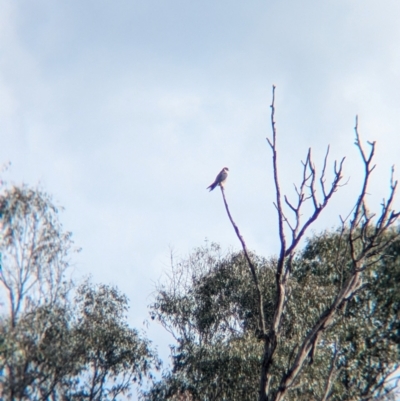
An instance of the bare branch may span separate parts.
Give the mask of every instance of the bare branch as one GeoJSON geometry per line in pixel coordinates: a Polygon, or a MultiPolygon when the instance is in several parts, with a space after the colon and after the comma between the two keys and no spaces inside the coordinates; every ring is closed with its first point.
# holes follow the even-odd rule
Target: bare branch
{"type": "MultiPolygon", "coordinates": [[[[281,249],[280,253],[281,257],[283,256],[286,248],[286,240],[284,232],[283,221],[283,211],[281,198],[281,194],[278,176],[277,156],[276,143],[276,134],[275,111],[275,91],[276,87],[273,86],[272,100],[271,109],[271,115],[272,137],[272,142],[267,137],[267,140],[272,150],[273,156],[273,170],[274,180],[276,195],[276,205],[278,212],[278,218],[279,234],[281,245],[281,249]]],[[[277,268],[279,269],[283,269],[283,266],[277,268]]]]}
{"type": "Polygon", "coordinates": [[[310,170],[311,174],[311,182],[309,186],[310,191],[310,195],[313,202],[314,208],[316,211],[320,206],[316,196],[315,182],[316,178],[316,172],[314,164],[312,161],[311,156],[311,149],[309,149],[308,166],[310,170]]]}
{"type": "Polygon", "coordinates": [[[291,204],[286,195],[284,197],[286,203],[295,214],[297,214],[298,210],[299,209],[295,207],[291,204]]]}
{"type": "Polygon", "coordinates": [[[240,242],[242,246],[243,251],[253,278],[257,293],[259,308],[259,328],[261,331],[264,337],[266,333],[265,319],[264,314],[264,306],[263,297],[258,280],[256,269],[250,257],[245,241],[240,232],[238,227],[234,221],[229,210],[228,204],[226,200],[224,188],[221,184],[220,186],[222,195],[225,207],[230,221],[240,242]]]}
{"type": "MultiPolygon", "coordinates": [[[[326,197],[325,184],[325,173],[327,165],[327,162],[329,154],[330,146],[328,145],[324,160],[323,168],[321,173],[320,180],[321,189],[324,197],[326,197]]],[[[335,160],[334,169],[336,173],[336,162],[335,160]]]]}
{"type": "Polygon", "coordinates": [[[327,380],[325,386],[325,388],[323,396],[320,401],[327,401],[329,397],[329,395],[332,385],[334,381],[334,374],[336,370],[336,363],[338,356],[338,347],[336,342],[334,345],[334,354],[332,360],[331,366],[327,380]]]}
{"type": "MultiPolygon", "coordinates": [[[[365,173],[360,195],[354,208],[354,213],[347,231],[348,242],[350,246],[353,269],[351,274],[339,291],[331,306],[327,308],[309,332],[301,345],[293,364],[281,381],[278,391],[275,396],[274,401],[282,400],[288,389],[292,387],[302,369],[307,357],[315,348],[321,333],[331,326],[337,311],[344,307],[354,296],[358,291],[362,291],[365,287],[361,274],[370,265],[376,263],[374,259],[375,254],[380,252],[391,243],[400,236],[397,231],[390,234],[388,239],[383,239],[382,236],[398,217],[399,213],[391,210],[396,185],[391,185],[389,198],[388,202],[383,202],[381,214],[378,220],[380,226],[375,230],[370,229],[371,222],[374,215],[368,212],[365,201],[369,179],[374,167],[370,167],[373,158],[375,143],[369,143],[372,149],[367,155],[362,147],[357,129],[357,119],[356,122],[356,145],[360,151],[364,166],[365,173]],[[394,217],[388,220],[388,216],[394,217]]],[[[341,165],[337,171],[341,172],[341,165]]]]}
{"type": "MultiPolygon", "coordinates": [[[[316,220],[324,208],[326,207],[334,192],[336,192],[342,179],[342,170],[345,157],[340,162],[338,170],[335,172],[335,176],[330,189],[327,194],[324,198],[322,203],[318,204],[314,209],[314,211],[312,214],[299,230],[298,234],[294,237],[291,244],[286,251],[286,256],[291,255],[304,235],[309,226],[316,220]]],[[[317,203],[316,198],[313,194],[313,199],[314,207],[317,203]]],[[[311,188],[312,193],[314,194],[313,188],[311,188]]]]}
{"type": "MultiPolygon", "coordinates": [[[[318,217],[338,188],[342,179],[343,158],[339,164],[334,166],[334,178],[329,190],[325,188],[325,173],[329,149],[325,157],[322,173],[319,180],[322,187],[323,198],[322,202],[318,202],[316,190],[317,173],[311,155],[311,149],[309,149],[303,167],[303,177],[299,188],[295,187],[297,195],[297,203],[291,203],[285,195],[284,201],[294,214],[295,224],[290,224],[284,213],[278,175],[275,116],[275,85],[273,87],[271,114],[272,140],[267,139],[272,151],[273,171],[276,195],[275,205],[278,213],[278,227],[280,242],[280,252],[277,263],[276,278],[276,296],[274,314],[268,334],[265,338],[264,351],[260,381],[259,400],[264,401],[268,400],[268,391],[270,380],[269,373],[279,336],[279,329],[285,305],[286,287],[291,268],[291,262],[296,248],[308,228],[318,217]],[[311,198],[315,210],[302,225],[301,221],[301,209],[305,202],[311,198]],[[285,221],[288,225],[292,233],[291,244],[287,246],[284,228],[285,221]],[[307,187],[309,193],[306,195],[307,187]]],[[[316,331],[313,337],[316,344],[319,335],[316,331]]]]}

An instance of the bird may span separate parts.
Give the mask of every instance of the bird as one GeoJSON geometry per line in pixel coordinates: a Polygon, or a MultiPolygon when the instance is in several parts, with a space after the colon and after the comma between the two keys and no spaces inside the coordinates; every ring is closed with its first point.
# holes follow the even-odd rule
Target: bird
{"type": "Polygon", "coordinates": [[[217,176],[215,180],[207,189],[211,189],[209,190],[211,191],[216,188],[217,185],[223,187],[224,184],[228,176],[228,171],[230,170],[226,167],[224,167],[217,176]]]}

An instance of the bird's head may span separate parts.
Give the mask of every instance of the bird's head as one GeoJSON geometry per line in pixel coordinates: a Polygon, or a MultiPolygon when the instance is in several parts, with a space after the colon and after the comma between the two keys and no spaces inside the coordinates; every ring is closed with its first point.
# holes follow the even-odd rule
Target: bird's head
{"type": "Polygon", "coordinates": [[[229,170],[229,168],[225,167],[222,169],[226,172],[230,171],[229,170]]]}

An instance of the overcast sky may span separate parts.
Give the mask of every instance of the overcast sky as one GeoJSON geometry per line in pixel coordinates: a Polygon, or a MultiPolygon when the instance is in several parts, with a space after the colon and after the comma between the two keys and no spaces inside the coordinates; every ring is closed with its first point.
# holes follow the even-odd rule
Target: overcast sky
{"type": "MultiPolygon", "coordinates": [[[[83,251],[75,259],[75,276],[93,275],[93,281],[117,285],[131,300],[130,322],[139,329],[148,317],[147,309],[155,283],[168,267],[171,246],[177,256],[184,256],[206,239],[237,248],[239,244],[226,216],[219,190],[209,193],[206,189],[224,165],[231,169],[226,191],[233,215],[250,248],[265,256],[277,254],[278,248],[270,151],[265,139],[270,133],[271,86],[277,85],[276,113],[280,172],[283,187],[288,194],[294,193],[292,184],[300,178],[300,161],[312,145],[317,165],[321,165],[326,147],[330,143],[332,157],[347,156],[344,175],[351,180],[340,192],[314,228],[318,230],[338,224],[338,215],[349,213],[360,185],[362,168],[354,142],[354,118],[358,113],[361,138],[377,141],[377,167],[370,193],[373,208],[387,194],[390,166],[399,162],[400,149],[400,0],[346,0],[182,1],[0,0],[0,163],[12,162],[11,168],[1,177],[10,183],[40,185],[65,209],[60,218],[83,251]]],[[[149,334],[163,351],[170,338],[153,323],[149,334]]]]}

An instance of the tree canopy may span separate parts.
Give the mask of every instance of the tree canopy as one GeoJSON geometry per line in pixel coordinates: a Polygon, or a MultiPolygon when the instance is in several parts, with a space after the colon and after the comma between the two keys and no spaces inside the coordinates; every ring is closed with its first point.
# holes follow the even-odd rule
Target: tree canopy
{"type": "Polygon", "coordinates": [[[38,190],[23,186],[5,190],[0,197],[1,226],[0,239],[0,251],[2,258],[2,267],[0,276],[1,292],[7,312],[3,312],[0,317],[0,397],[4,400],[115,400],[117,396],[130,394],[134,382],[140,383],[151,376],[152,369],[158,369],[160,363],[148,340],[128,325],[126,315],[129,300],[115,288],[107,285],[95,285],[88,281],[76,286],[67,276],[73,244],[70,233],[64,232],[58,218],[58,210],[48,195],[38,190]]]}
{"type": "Polygon", "coordinates": [[[302,165],[302,178],[295,188],[294,199],[282,194],[278,162],[279,157],[275,116],[275,87],[273,87],[271,110],[272,135],[267,139],[271,153],[275,200],[274,205],[278,216],[277,235],[280,245],[276,258],[263,260],[250,252],[244,237],[231,213],[224,187],[220,185],[222,198],[228,218],[242,248],[241,252],[216,261],[210,250],[199,250],[173,272],[170,286],[159,288],[155,304],[151,306],[154,319],[160,321],[175,337],[178,346],[172,346],[173,368],[145,397],[149,399],[167,398],[205,400],[256,399],[260,401],[349,399],[368,400],[386,396],[393,387],[387,382],[398,366],[398,301],[392,279],[399,274],[392,271],[396,266],[400,231],[396,224],[400,214],[393,207],[397,184],[392,167],[387,197],[382,200],[380,212],[370,212],[367,201],[370,182],[374,168],[375,142],[363,143],[358,132],[358,118],[355,127],[355,144],[359,152],[364,175],[353,208],[336,232],[328,232],[310,239],[305,249],[300,247],[313,223],[318,219],[344,183],[343,176],[344,158],[334,161],[330,181],[327,172],[329,168],[329,145],[321,169],[316,168],[310,148],[302,165]]]}
{"type": "MultiPolygon", "coordinates": [[[[173,334],[178,345],[171,347],[172,367],[145,397],[150,400],[165,399],[185,395],[194,400],[254,400],[257,396],[259,373],[263,344],[257,337],[257,297],[243,252],[223,253],[217,244],[206,244],[175,265],[168,279],[159,285],[155,299],[151,306],[151,316],[173,334]]],[[[383,390],[383,382],[399,366],[400,346],[400,295],[397,287],[400,277],[400,241],[395,241],[366,273],[369,278],[364,290],[355,295],[337,315],[332,326],[321,338],[317,352],[310,353],[304,374],[287,396],[287,400],[323,400],[329,375],[333,376],[328,394],[330,400],[373,399],[383,390]]],[[[274,377],[281,378],[293,358],[294,353],[310,327],[330,303],[351,268],[351,257],[342,249],[340,254],[342,270],[338,270],[338,249],[341,239],[340,230],[324,232],[311,238],[293,262],[293,272],[289,285],[290,295],[281,329],[282,333],[273,366],[274,377]]],[[[272,318],[275,287],[274,276],[277,260],[264,258],[251,254],[252,259],[262,280],[260,285],[264,294],[266,316],[269,322],[272,318]]]]}
{"type": "Polygon", "coordinates": [[[315,165],[310,148],[302,165],[302,177],[291,199],[282,193],[278,164],[277,132],[275,122],[275,87],[273,87],[271,111],[272,137],[267,139],[271,150],[279,249],[275,257],[262,257],[250,251],[231,213],[224,187],[220,181],[221,195],[228,219],[240,243],[241,251],[224,252],[214,243],[199,248],[173,266],[168,279],[157,286],[154,302],[150,306],[151,317],[173,335],[175,342],[171,347],[172,368],[163,372],[160,380],[154,381],[154,372],[160,369],[161,363],[147,338],[127,323],[128,298],[115,287],[86,281],[77,286],[68,275],[71,253],[75,250],[70,232],[65,232],[59,220],[58,209],[46,192],[24,186],[3,189],[0,193],[0,292],[3,301],[0,317],[0,396],[2,400],[115,400],[130,396],[134,383],[150,382],[149,390],[139,393],[144,400],[255,400],[263,401],[302,400],[389,400],[399,379],[400,341],[400,295],[397,287],[400,277],[400,228],[397,224],[400,214],[393,207],[397,185],[392,168],[387,197],[382,200],[380,212],[370,211],[367,201],[374,164],[375,142],[363,143],[358,132],[358,119],[355,128],[355,144],[359,152],[364,173],[353,209],[336,230],[328,230],[305,239],[310,229],[342,186],[344,158],[335,162],[328,181],[329,146],[320,172],[315,165]]]}

